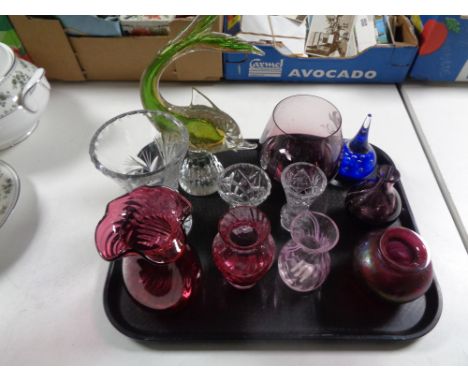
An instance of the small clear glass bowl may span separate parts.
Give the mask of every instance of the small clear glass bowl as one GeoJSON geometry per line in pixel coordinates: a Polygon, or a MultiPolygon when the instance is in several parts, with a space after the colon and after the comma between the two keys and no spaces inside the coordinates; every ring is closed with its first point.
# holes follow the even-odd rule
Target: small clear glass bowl
{"type": "Polygon", "coordinates": [[[258,166],[247,163],[238,163],[225,168],[219,177],[218,184],[218,190],[220,197],[232,207],[243,206],[258,206],[266,200],[270,194],[271,190],[271,182],[266,172],[258,166]]]}
{"type": "Polygon", "coordinates": [[[98,129],[92,138],[90,144],[89,153],[92,161],[97,169],[117,182],[127,191],[143,185],[162,185],[177,189],[180,166],[187,152],[189,141],[188,133],[183,123],[169,114],[158,111],[136,110],[119,115],[108,121],[98,129]]]}

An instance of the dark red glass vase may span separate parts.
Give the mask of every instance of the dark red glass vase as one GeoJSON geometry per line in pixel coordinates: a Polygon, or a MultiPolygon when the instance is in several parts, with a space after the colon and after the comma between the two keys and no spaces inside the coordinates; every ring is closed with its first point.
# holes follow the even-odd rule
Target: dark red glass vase
{"type": "Polygon", "coordinates": [[[402,227],[390,227],[383,231],[376,231],[372,232],[356,246],[354,256],[354,266],[357,273],[373,291],[385,299],[399,303],[409,302],[422,296],[430,287],[433,277],[432,265],[427,247],[421,237],[413,231],[402,227]]]}
{"type": "Polygon", "coordinates": [[[241,206],[232,209],[221,218],[218,228],[219,232],[214,239],[212,246],[212,254],[214,262],[216,266],[230,284],[239,289],[247,289],[252,287],[265,275],[272,265],[275,255],[276,247],[273,239],[270,233],[270,223],[265,214],[255,207],[241,206]]]}
{"type": "Polygon", "coordinates": [[[100,255],[107,261],[114,261],[123,257],[122,261],[124,282],[130,295],[143,305],[153,309],[166,309],[179,307],[189,300],[198,288],[201,276],[201,267],[196,255],[186,243],[183,224],[191,213],[191,204],[177,192],[169,188],[159,186],[153,187],[143,186],[110,202],[107,207],[106,213],[97,226],[95,233],[96,246],[100,255]]]}

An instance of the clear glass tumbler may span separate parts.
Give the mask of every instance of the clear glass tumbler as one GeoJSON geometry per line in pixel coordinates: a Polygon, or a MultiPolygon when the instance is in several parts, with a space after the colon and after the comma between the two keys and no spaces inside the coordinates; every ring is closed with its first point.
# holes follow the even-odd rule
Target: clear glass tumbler
{"type": "Polygon", "coordinates": [[[281,176],[281,181],[286,197],[287,202],[281,209],[281,226],[288,231],[294,218],[301,212],[309,208],[316,199],[325,191],[327,184],[327,180],[326,176],[320,168],[312,164],[303,162],[298,162],[290,165],[285,168],[281,176]]]}
{"type": "Polygon", "coordinates": [[[92,161],[98,170],[116,181],[127,191],[143,185],[162,185],[177,189],[180,167],[187,151],[189,142],[188,133],[184,125],[174,117],[169,114],[157,111],[137,110],[118,115],[107,122],[97,130],[91,140],[89,152],[92,161]]]}

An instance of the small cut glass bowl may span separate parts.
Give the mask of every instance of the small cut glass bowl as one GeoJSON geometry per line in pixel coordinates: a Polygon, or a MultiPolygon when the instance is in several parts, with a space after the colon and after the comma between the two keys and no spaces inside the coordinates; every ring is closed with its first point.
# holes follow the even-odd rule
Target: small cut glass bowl
{"type": "Polygon", "coordinates": [[[119,115],[108,121],[96,131],[90,142],[89,153],[92,161],[97,169],[120,184],[126,191],[130,191],[137,187],[144,185],[163,185],[177,190],[180,165],[187,152],[189,141],[188,133],[183,123],[169,114],[158,111],[136,110],[119,115]]]}
{"type": "Polygon", "coordinates": [[[219,177],[218,186],[218,190],[220,197],[232,207],[243,206],[258,206],[266,200],[270,194],[271,190],[271,182],[266,172],[259,167],[248,163],[238,163],[225,168],[219,177]]]}

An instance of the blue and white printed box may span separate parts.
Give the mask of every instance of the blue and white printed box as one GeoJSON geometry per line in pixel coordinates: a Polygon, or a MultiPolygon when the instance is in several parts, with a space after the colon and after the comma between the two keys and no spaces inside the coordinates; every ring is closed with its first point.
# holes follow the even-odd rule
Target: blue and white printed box
{"type": "MultiPolygon", "coordinates": [[[[269,45],[256,45],[265,52],[265,56],[260,56],[237,53],[224,53],[223,60],[224,78],[228,80],[283,82],[328,82],[351,83],[396,83],[404,81],[417,53],[417,40],[411,28],[409,21],[405,19],[403,30],[404,43],[400,43],[374,46],[351,58],[293,57],[283,55],[276,47],[269,45]]],[[[239,31],[237,24],[228,18],[224,23],[226,33],[235,34],[239,31]]]]}

